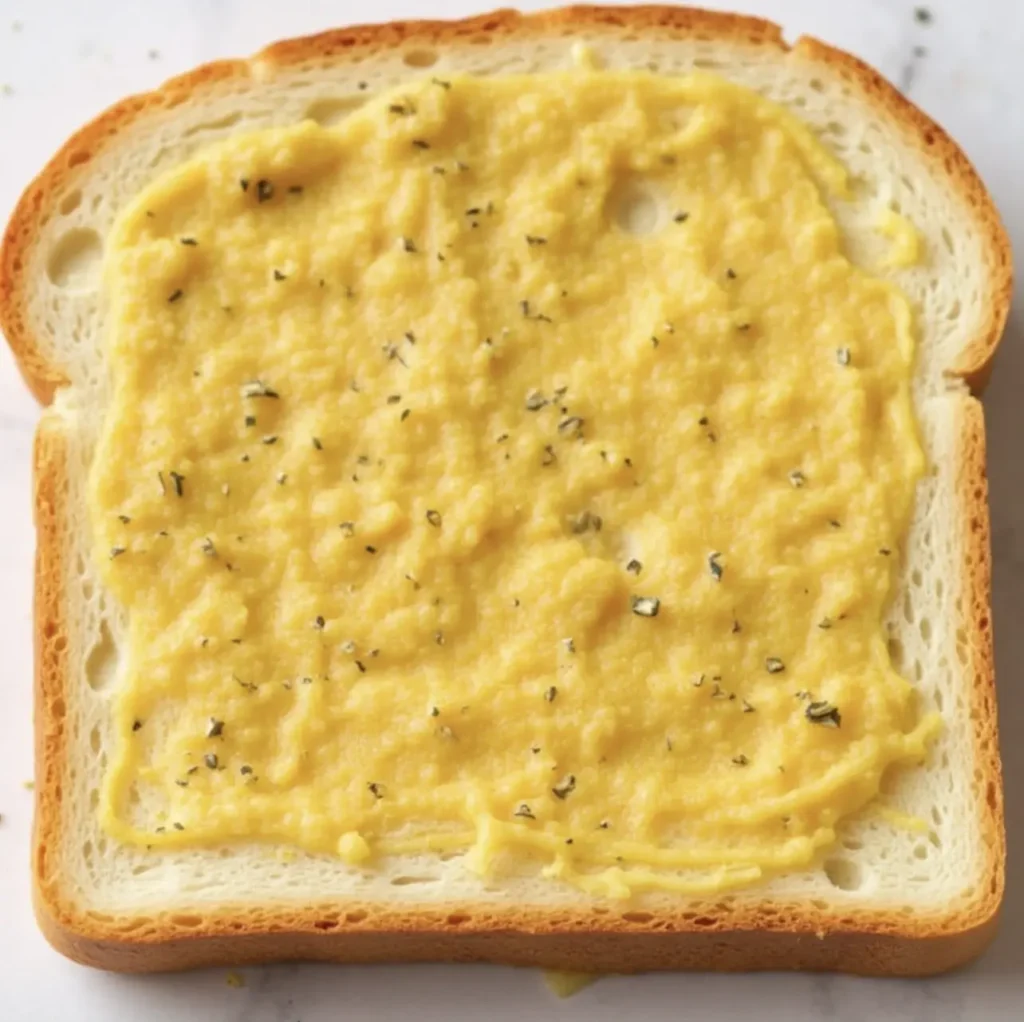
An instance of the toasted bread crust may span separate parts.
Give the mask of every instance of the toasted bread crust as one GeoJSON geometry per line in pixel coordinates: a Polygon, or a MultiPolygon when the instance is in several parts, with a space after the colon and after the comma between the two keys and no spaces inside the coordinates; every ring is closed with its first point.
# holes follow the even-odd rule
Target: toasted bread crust
{"type": "MultiPolygon", "coordinates": [[[[979,403],[965,396],[956,404],[962,441],[956,479],[962,507],[963,602],[974,680],[971,694],[976,760],[988,787],[978,823],[987,851],[986,881],[970,900],[940,915],[916,918],[863,908],[841,914],[800,903],[722,904],[710,915],[608,911],[605,906],[533,908],[479,904],[395,907],[356,903],[226,909],[204,914],[197,924],[172,913],[113,918],[86,911],[68,895],[56,857],[64,824],[60,807],[68,747],[66,731],[67,667],[75,639],[65,597],[70,580],[67,448],[57,416],[44,415],[37,438],[35,468],[38,541],[35,614],[37,803],[33,860],[36,911],[42,931],[59,951],[86,964],[127,971],[153,971],[298,958],[357,962],[411,960],[492,961],[586,971],[709,968],[728,970],[798,968],[895,975],[923,975],[943,971],[976,957],[993,937],[1003,886],[1004,842],[989,606],[990,562],[983,419],[979,403]]],[[[168,82],[160,90],[119,103],[73,136],[26,192],[11,218],[0,254],[0,320],[23,374],[37,397],[47,404],[67,377],[43,350],[26,315],[22,270],[32,264],[34,238],[58,197],[112,139],[146,113],[191,99],[219,82],[407,46],[572,35],[582,29],[655,33],[660,37],[700,36],[786,51],[779,27],[761,20],[683,8],[576,8],[529,16],[507,11],[456,22],[413,22],[342,30],[276,44],[248,61],[216,62],[168,82]]],[[[926,153],[974,212],[984,236],[992,284],[988,319],[953,370],[974,387],[983,383],[1008,311],[1011,277],[1008,240],[987,192],[964,155],[942,131],[864,63],[814,40],[800,39],[790,54],[826,66],[856,86],[926,153]]]]}

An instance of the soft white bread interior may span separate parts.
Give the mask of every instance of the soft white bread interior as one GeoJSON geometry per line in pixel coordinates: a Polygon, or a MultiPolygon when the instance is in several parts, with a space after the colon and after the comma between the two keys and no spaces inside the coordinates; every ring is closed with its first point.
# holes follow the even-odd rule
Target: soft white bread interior
{"type": "MultiPolygon", "coordinates": [[[[26,195],[6,235],[0,294],[5,330],[36,393],[48,401],[37,450],[40,542],[39,603],[39,811],[35,865],[41,919],[58,946],[82,959],[121,968],[164,968],[216,960],[311,955],[388,958],[388,949],[346,952],[306,941],[242,944],[252,934],[322,931],[435,931],[447,925],[470,935],[516,928],[549,934],[584,927],[624,938],[669,927],[723,941],[725,932],[756,929],[761,940],[718,962],[727,967],[803,964],[871,971],[930,972],[977,953],[990,929],[1002,891],[1003,836],[987,603],[988,567],[982,420],[965,382],[982,379],[1006,314],[1010,276],[1006,242],[986,194],[956,146],[861,64],[809,40],[787,50],[773,25],[661,8],[607,13],[582,9],[532,19],[504,13],[457,26],[397,26],[281,44],[248,61],[211,66],[115,109],[72,140],[26,195]],[[913,393],[930,470],[920,485],[898,587],[886,620],[893,660],[918,691],[922,710],[939,709],[945,723],[925,765],[890,777],[885,804],[926,823],[922,831],[872,809],[843,825],[840,845],[819,868],[709,900],[643,894],[626,905],[598,905],[574,888],[531,876],[488,881],[465,870],[458,855],[396,858],[369,872],[298,852],[287,861],[263,845],[161,853],[123,847],[100,832],[94,807],[112,736],[110,705],[117,688],[123,623],[92,567],[83,487],[108,387],[100,267],[105,239],[118,212],[153,178],[228,134],[311,118],[324,123],[342,118],[370,95],[418,74],[459,71],[486,75],[570,68],[584,43],[602,66],[683,74],[697,67],[741,83],[792,109],[840,157],[858,181],[855,199],[834,206],[854,260],[894,280],[916,307],[919,349],[913,393]],[[889,243],[876,228],[885,209],[907,216],[923,238],[923,258],[912,267],[881,269],[889,243]],[[771,934],[853,934],[829,959],[784,950],[771,934]],[[906,943],[932,939],[933,955],[883,953],[887,940],[906,943]],[[182,940],[216,936],[198,956],[181,948],[182,940]],[[933,942],[944,936],[959,943],[940,953],[933,942]]],[[[461,952],[391,951],[402,957],[483,957],[589,968],[607,967],[614,959],[582,936],[579,950],[493,944],[461,952]]],[[[706,955],[646,950],[617,956],[619,969],[715,963],[706,955]]]]}

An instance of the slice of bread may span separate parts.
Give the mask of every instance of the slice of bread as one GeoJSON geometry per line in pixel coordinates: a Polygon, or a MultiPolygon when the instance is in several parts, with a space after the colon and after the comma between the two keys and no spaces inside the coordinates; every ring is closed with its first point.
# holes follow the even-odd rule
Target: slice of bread
{"type": "Polygon", "coordinates": [[[35,453],[38,548],[36,591],[37,808],[33,871],[38,919],[50,942],[73,959],[110,969],[155,970],[297,958],[351,961],[484,960],[593,972],[672,968],[805,968],[906,975],[939,972],[977,955],[991,938],[1003,890],[1004,839],[992,669],[984,434],[981,406],[969,392],[983,385],[1007,314],[1011,285],[1009,244],[988,194],[964,155],[942,131],[865,64],[810,38],[787,47],[777,26],[756,19],[678,8],[574,8],[526,17],[505,11],[460,22],[416,22],[349,29],[278,43],[250,59],[211,64],[115,106],[72,137],[24,194],[8,227],[0,260],[0,321],[28,384],[45,405],[35,453]],[[702,67],[789,106],[859,178],[858,198],[835,207],[853,259],[876,268],[884,243],[875,230],[880,210],[897,209],[922,235],[926,257],[913,267],[885,271],[915,305],[920,346],[913,394],[931,471],[920,484],[902,574],[887,620],[894,661],[945,723],[926,765],[896,775],[886,790],[887,813],[865,812],[842,826],[840,848],[818,868],[710,899],[648,894],[625,904],[602,902],[550,881],[524,878],[496,884],[466,872],[457,856],[403,856],[365,873],[328,858],[300,855],[285,865],[263,846],[151,853],[120,846],[101,832],[93,809],[112,736],[111,703],[120,654],[115,612],[91,564],[83,485],[107,392],[99,266],[105,237],[120,209],[152,179],[228,133],[312,118],[325,123],[342,117],[374,93],[427,69],[494,74],[567,68],[578,43],[588,44],[600,64],[678,74],[702,67]],[[908,815],[926,822],[924,830],[905,825],[908,815]]]}

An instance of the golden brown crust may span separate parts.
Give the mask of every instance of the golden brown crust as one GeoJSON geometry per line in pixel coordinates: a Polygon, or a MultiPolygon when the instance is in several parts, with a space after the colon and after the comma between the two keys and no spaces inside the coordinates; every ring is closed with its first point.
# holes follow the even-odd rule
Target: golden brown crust
{"type": "Polygon", "coordinates": [[[961,439],[955,487],[963,513],[961,519],[963,638],[968,667],[973,682],[970,695],[970,714],[974,732],[974,763],[984,780],[984,798],[979,800],[981,832],[986,851],[985,885],[977,894],[972,908],[975,918],[996,918],[1004,893],[1006,848],[1004,822],[1002,769],[998,745],[998,729],[991,613],[991,552],[984,414],[979,400],[964,396],[957,431],[961,439]]]}
{"type": "Polygon", "coordinates": [[[37,537],[34,612],[35,640],[34,717],[35,751],[35,803],[32,868],[37,906],[60,900],[59,880],[60,866],[55,860],[61,844],[61,818],[60,805],[68,746],[65,730],[67,715],[65,688],[69,675],[67,668],[69,646],[64,561],[64,538],[69,525],[65,503],[67,472],[64,441],[55,420],[44,414],[37,431],[34,454],[34,515],[37,537]]]}
{"type": "MultiPolygon", "coordinates": [[[[298,958],[342,961],[481,960],[589,971],[701,968],[731,969],[799,968],[895,975],[921,975],[944,971],[977,956],[993,936],[1003,888],[1004,845],[1001,776],[997,747],[989,602],[990,563],[983,421],[979,404],[963,397],[957,488],[964,505],[965,628],[974,680],[971,695],[977,758],[987,788],[979,823],[988,855],[984,885],[965,903],[933,916],[915,918],[867,908],[841,913],[804,904],[717,902],[655,914],[605,906],[534,908],[472,904],[400,907],[358,903],[236,908],[198,915],[170,911],[145,917],[113,917],[85,910],[70,897],[55,853],[62,845],[62,786],[65,775],[69,622],[66,594],[70,578],[65,545],[69,525],[66,450],[57,420],[44,416],[37,439],[35,465],[38,544],[36,588],[36,748],[38,785],[33,865],[37,917],[45,935],[59,951],[88,964],[131,972],[298,958]]],[[[405,45],[580,33],[584,30],[649,30],[661,36],[699,35],[785,50],[779,27],[760,20],[680,8],[574,8],[526,17],[507,10],[460,22],[420,22],[344,30],[276,44],[250,61],[217,62],[169,82],[159,91],[119,103],[73,137],[26,192],[11,218],[0,254],[0,321],[33,393],[46,403],[66,380],[63,370],[47,358],[25,317],[22,269],[30,263],[34,235],[54,201],[103,146],[146,112],[173,106],[218,81],[266,73],[266,69],[338,60],[341,55],[405,45]]],[[[806,38],[794,47],[795,57],[827,64],[889,112],[910,138],[918,138],[974,210],[985,233],[994,290],[989,321],[962,356],[956,371],[976,385],[986,372],[1007,312],[1011,272],[1006,237],[990,199],[967,160],[944,134],[865,64],[806,38]]]]}

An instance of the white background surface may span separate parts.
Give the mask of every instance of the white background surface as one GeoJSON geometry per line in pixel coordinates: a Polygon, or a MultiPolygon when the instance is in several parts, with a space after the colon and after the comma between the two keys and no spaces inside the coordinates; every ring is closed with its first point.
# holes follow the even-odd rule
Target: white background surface
{"type": "MultiPolygon", "coordinates": [[[[75,966],[52,951],[35,928],[30,907],[28,857],[32,797],[22,784],[32,776],[31,685],[31,571],[34,540],[30,512],[30,449],[36,410],[5,347],[0,352],[0,808],[0,1020],[192,1020],[274,1022],[378,1019],[512,1019],[617,1020],[628,1014],[651,1020],[888,1020],[892,1022],[989,1022],[1024,1018],[1024,857],[1017,854],[1024,845],[1024,690],[1024,464],[1020,453],[1024,440],[1024,310],[1017,308],[986,396],[995,560],[995,627],[1010,848],[1008,891],[1000,937],[980,964],[953,976],[925,981],[885,981],[798,975],[664,975],[606,978],[565,1003],[550,997],[535,972],[477,966],[372,967],[290,966],[245,970],[245,988],[229,988],[224,970],[170,977],[118,977],[75,966]]],[[[5,218],[21,190],[74,128],[126,93],[152,88],[164,78],[212,58],[246,54],[276,39],[358,21],[472,14],[475,0],[384,0],[371,6],[336,0],[95,0],[91,2],[0,0],[0,217],[5,218]]],[[[903,87],[959,140],[992,189],[1020,254],[1024,249],[1024,109],[1017,104],[1024,81],[1024,4],[1014,0],[930,0],[931,23],[922,25],[904,0],[733,0],[730,4],[704,0],[709,7],[737,6],[784,24],[789,38],[809,32],[862,56],[903,87]]]]}

